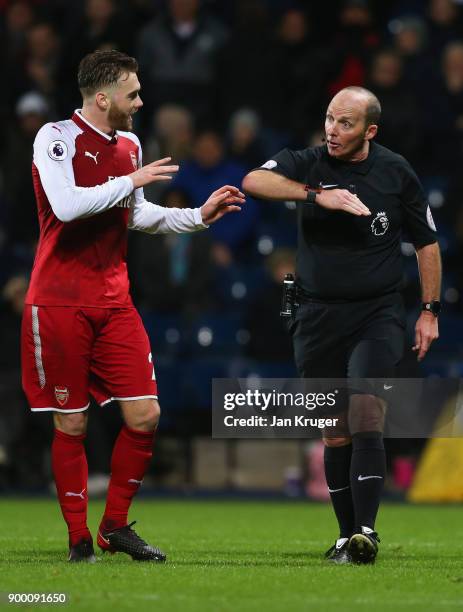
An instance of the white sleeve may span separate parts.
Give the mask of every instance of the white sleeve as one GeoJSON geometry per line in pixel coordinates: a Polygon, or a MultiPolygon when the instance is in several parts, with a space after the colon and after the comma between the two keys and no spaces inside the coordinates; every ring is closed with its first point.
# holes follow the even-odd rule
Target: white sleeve
{"type": "Polygon", "coordinates": [[[183,209],[179,208],[168,208],[146,201],[143,197],[143,190],[140,188],[135,191],[135,202],[130,216],[128,228],[154,234],[181,233],[188,233],[209,227],[203,222],[200,208],[187,208],[183,209]],[[141,194],[142,200],[138,192],[142,192],[141,194]]]}
{"type": "MultiPolygon", "coordinates": [[[[150,202],[145,199],[143,188],[137,188],[135,191],[135,196],[128,224],[129,229],[137,230],[154,234],[181,233],[187,233],[210,227],[203,222],[200,208],[167,208],[150,202]]],[[[138,144],[138,167],[142,167],[142,151],[140,143],[138,139],[134,134],[130,134],[131,138],[138,144]]]]}
{"type": "Polygon", "coordinates": [[[95,187],[76,187],[72,163],[75,152],[75,146],[74,139],[65,132],[57,133],[50,123],[42,127],[35,138],[33,159],[40,176],[41,183],[52,209],[57,218],[64,223],[98,214],[115,206],[119,201],[133,192],[133,184],[131,179],[127,176],[118,177],[95,187]]]}

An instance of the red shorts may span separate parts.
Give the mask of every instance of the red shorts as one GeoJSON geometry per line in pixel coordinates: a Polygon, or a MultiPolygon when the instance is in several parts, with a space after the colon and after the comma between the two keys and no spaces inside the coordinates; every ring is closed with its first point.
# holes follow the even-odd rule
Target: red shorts
{"type": "Polygon", "coordinates": [[[101,406],[113,400],[131,400],[147,398],[157,399],[157,388],[149,341],[140,317],[135,308],[113,309],[26,305],[23,316],[21,348],[22,354],[22,384],[32,411],[81,412],[89,407],[89,392],[101,406]]]}

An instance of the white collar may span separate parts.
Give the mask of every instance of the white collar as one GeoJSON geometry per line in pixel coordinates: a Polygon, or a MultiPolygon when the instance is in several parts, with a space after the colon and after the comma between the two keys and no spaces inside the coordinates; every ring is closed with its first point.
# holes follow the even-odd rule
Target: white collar
{"type": "Polygon", "coordinates": [[[83,122],[100,135],[102,136],[109,141],[110,141],[117,135],[117,131],[116,130],[113,136],[109,136],[109,135],[101,131],[97,128],[85,118],[82,114],[82,113],[81,109],[76,109],[75,112],[83,122]]]}

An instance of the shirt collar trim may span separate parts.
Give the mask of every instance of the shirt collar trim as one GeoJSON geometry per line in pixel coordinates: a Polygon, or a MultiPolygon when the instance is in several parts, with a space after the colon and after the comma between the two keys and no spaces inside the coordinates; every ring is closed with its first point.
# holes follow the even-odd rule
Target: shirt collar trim
{"type": "Polygon", "coordinates": [[[91,130],[97,135],[105,140],[109,144],[114,141],[115,137],[117,140],[117,132],[114,132],[113,136],[106,134],[97,128],[86,119],[82,114],[81,109],[76,109],[72,118],[76,123],[85,125],[80,127],[87,127],[91,130]]]}
{"type": "Polygon", "coordinates": [[[365,175],[367,174],[373,165],[377,154],[377,149],[375,143],[370,141],[370,145],[369,152],[367,158],[361,161],[357,162],[348,162],[331,157],[328,152],[327,146],[325,144],[325,149],[326,155],[328,160],[332,161],[336,165],[343,167],[348,168],[350,172],[365,175]]]}

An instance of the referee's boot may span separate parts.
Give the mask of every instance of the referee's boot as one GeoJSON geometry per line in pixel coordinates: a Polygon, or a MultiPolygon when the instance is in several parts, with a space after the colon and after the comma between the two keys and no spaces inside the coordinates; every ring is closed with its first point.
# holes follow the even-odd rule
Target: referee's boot
{"type": "Polygon", "coordinates": [[[352,563],[352,559],[348,550],[349,538],[344,537],[342,538],[338,538],[335,543],[325,554],[325,558],[328,562],[341,565],[342,564],[348,564],[352,563]]]}
{"type": "Polygon", "coordinates": [[[380,540],[377,533],[368,527],[362,526],[360,530],[351,536],[348,545],[348,551],[354,563],[361,564],[372,564],[375,562],[378,551],[378,544],[380,540]]]}
{"type": "Polygon", "coordinates": [[[123,552],[130,555],[133,560],[144,561],[162,562],[166,561],[166,555],[158,548],[150,545],[141,538],[132,528],[135,521],[123,527],[104,532],[101,527],[98,532],[97,541],[98,545],[103,552],[109,552],[113,554],[117,552],[123,552]]]}
{"type": "Polygon", "coordinates": [[[78,562],[95,563],[96,559],[92,540],[87,538],[83,538],[73,545],[70,545],[69,549],[69,553],[68,562],[78,562]]]}

